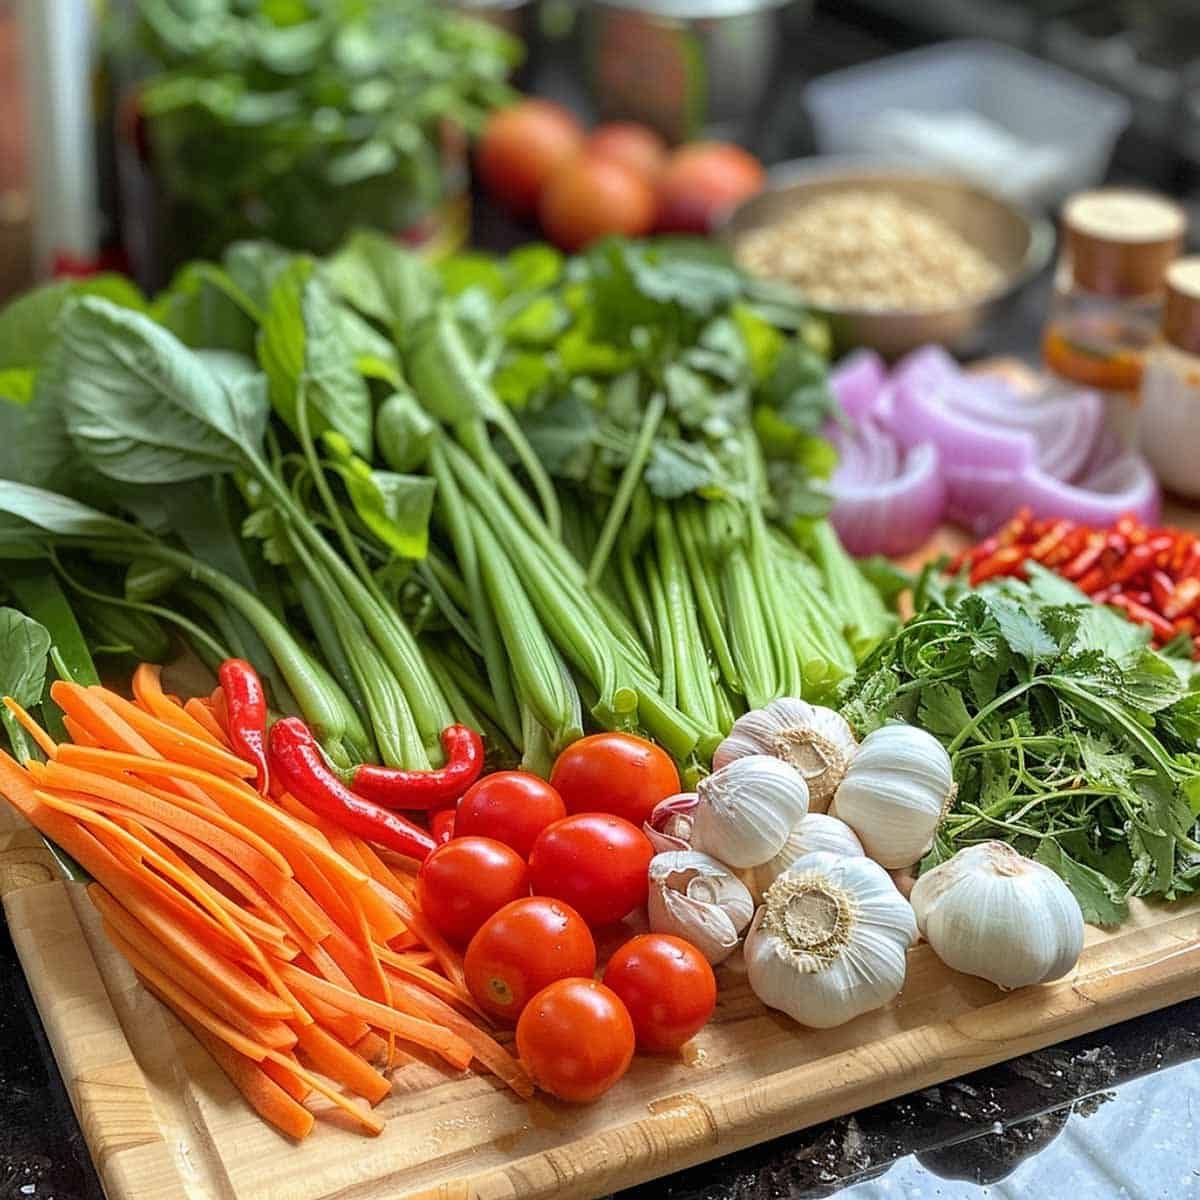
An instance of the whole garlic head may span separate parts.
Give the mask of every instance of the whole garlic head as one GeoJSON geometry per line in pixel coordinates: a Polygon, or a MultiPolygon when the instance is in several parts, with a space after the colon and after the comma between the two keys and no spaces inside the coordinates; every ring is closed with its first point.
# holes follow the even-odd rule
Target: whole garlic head
{"type": "Polygon", "coordinates": [[[716,965],[732,954],[753,914],[754,904],[748,889],[724,864],[709,856],[695,851],[673,851],[656,855],[650,862],[647,906],[650,929],[655,932],[674,934],[693,944],[711,964],[716,965]]]}
{"type": "Polygon", "coordinates": [[[869,856],[888,869],[907,867],[918,861],[931,847],[940,821],[956,794],[950,757],[934,736],[912,725],[890,724],[873,731],[863,741],[835,795],[831,813],[852,827],[869,856]]]}
{"type": "Polygon", "coordinates": [[[657,853],[686,850],[690,847],[694,809],[698,803],[698,795],[694,793],[677,793],[657,803],[649,817],[643,824],[643,830],[657,853]]]}
{"type": "Polygon", "coordinates": [[[767,861],[779,852],[792,828],[808,810],[808,789],[802,775],[779,759],[766,755],[751,755],[734,760],[697,783],[698,803],[692,813],[692,847],[739,868],[753,867],[767,861]]]}
{"type": "Polygon", "coordinates": [[[755,898],[759,901],[773,882],[798,860],[808,854],[824,851],[842,856],[860,857],[866,854],[859,839],[852,829],[842,821],[825,813],[810,812],[801,818],[788,836],[781,850],[768,862],[742,872],[741,876],[755,898]]]}
{"type": "Polygon", "coordinates": [[[775,700],[738,718],[714,754],[713,767],[719,769],[738,758],[758,754],[772,755],[789,764],[803,776],[809,788],[811,812],[825,812],[858,746],[850,726],[840,714],[829,708],[812,705],[801,699],[787,697],[775,700]]]}
{"type": "Polygon", "coordinates": [[[1058,979],[1074,968],[1083,947],[1084,923],[1080,906],[1066,884],[1049,867],[1023,856],[1005,843],[994,841],[967,847],[919,877],[910,895],[920,930],[938,957],[953,969],[985,978],[1003,988],[1010,989],[1058,979]]]}
{"type": "Polygon", "coordinates": [[[886,872],[870,859],[817,852],[798,860],[771,885],[746,937],[744,952],[750,986],[762,1002],[786,1013],[802,1024],[817,1028],[831,1028],[884,1005],[900,992],[906,977],[907,948],[916,935],[916,922],[911,907],[896,890],[886,872]]]}

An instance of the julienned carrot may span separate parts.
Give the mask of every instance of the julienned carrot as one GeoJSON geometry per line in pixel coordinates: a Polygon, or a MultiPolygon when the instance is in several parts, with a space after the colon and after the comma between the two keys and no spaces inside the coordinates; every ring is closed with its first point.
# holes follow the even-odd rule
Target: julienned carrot
{"type": "Polygon", "coordinates": [[[400,1038],[435,1052],[457,1069],[465,1069],[472,1057],[471,1047],[463,1039],[446,1028],[423,1019],[413,1018],[352,991],[328,982],[288,963],[279,965],[280,976],[294,989],[304,995],[314,995],[346,1013],[359,1017],[375,1028],[394,1033],[400,1038]]]}
{"type": "Polygon", "coordinates": [[[219,686],[212,691],[206,700],[197,697],[197,703],[206,706],[213,719],[228,737],[229,716],[228,707],[223,688],[219,686]]]}
{"type": "MultiPolygon", "coordinates": [[[[259,1116],[286,1135],[302,1141],[312,1130],[316,1118],[299,1102],[311,1091],[292,1070],[286,1069],[269,1059],[259,1064],[236,1052],[186,1013],[175,1009],[175,1016],[188,1028],[259,1116]]],[[[170,1008],[169,1002],[146,981],[142,981],[170,1008]]]]}
{"type": "MultiPolygon", "coordinates": [[[[362,1037],[353,1043],[352,1050],[367,1062],[376,1065],[385,1063],[388,1059],[389,1049],[387,1041],[372,1030],[368,1030],[362,1037]]],[[[394,1050],[393,1055],[394,1061],[393,1065],[403,1065],[404,1062],[411,1061],[410,1056],[399,1050],[394,1050]]]]}
{"type": "Polygon", "coordinates": [[[365,1099],[374,1106],[390,1093],[392,1084],[361,1057],[331,1034],[314,1024],[299,1032],[298,1052],[306,1059],[312,1068],[365,1099]]]}
{"type": "Polygon", "coordinates": [[[343,894],[324,874],[313,860],[303,849],[293,849],[290,858],[296,878],[320,906],[336,927],[344,929],[351,929],[353,919],[351,911],[343,898],[343,894]]]}
{"type": "Polygon", "coordinates": [[[207,730],[214,739],[219,739],[219,744],[226,746],[230,745],[225,727],[219,722],[214,714],[212,706],[197,698],[191,698],[183,705],[183,710],[187,716],[207,730]]]}
{"type": "Polygon", "coordinates": [[[409,963],[414,965],[431,968],[437,964],[436,956],[432,952],[422,948],[416,949],[402,949],[396,952],[409,963]]]}
{"type": "Polygon", "coordinates": [[[100,748],[100,743],[91,733],[72,717],[64,714],[62,720],[65,728],[73,743],[79,745],[100,748]]]}
{"type": "Polygon", "coordinates": [[[389,901],[402,920],[435,956],[444,973],[456,986],[465,988],[465,974],[461,954],[442,936],[416,907],[414,903],[396,891],[388,892],[389,901]]]}
{"type": "Polygon", "coordinates": [[[3,702],[6,708],[13,716],[25,731],[30,735],[46,757],[51,757],[57,752],[57,744],[54,740],[15,699],[5,696],[3,702]]]}
{"type": "MultiPolygon", "coordinates": [[[[358,928],[358,938],[359,946],[369,961],[371,977],[377,990],[375,997],[382,1003],[390,1007],[392,1003],[392,995],[390,982],[376,951],[371,927],[362,900],[363,893],[355,893],[350,897],[358,928]]],[[[389,1031],[388,1038],[388,1065],[392,1062],[395,1050],[395,1035],[389,1031]]],[[[369,989],[364,994],[372,995],[369,989]]]]}
{"type": "Polygon", "coordinates": [[[201,740],[207,740],[217,747],[228,750],[229,748],[219,730],[214,733],[212,728],[199,721],[182,706],[164,692],[161,681],[161,668],[157,664],[141,663],[132,676],[131,688],[136,702],[151,715],[201,740]]]}
{"type": "Polygon", "coordinates": [[[390,969],[450,1003],[464,1007],[486,1019],[484,1014],[465,987],[460,987],[440,974],[387,947],[377,946],[376,951],[381,962],[390,969]]]}

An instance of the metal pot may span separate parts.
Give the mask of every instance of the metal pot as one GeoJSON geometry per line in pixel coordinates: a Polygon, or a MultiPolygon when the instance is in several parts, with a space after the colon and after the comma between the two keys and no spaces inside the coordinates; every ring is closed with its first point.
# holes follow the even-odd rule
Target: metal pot
{"type": "Polygon", "coordinates": [[[584,66],[594,104],[604,119],[638,119],[658,129],[666,138],[677,142],[703,134],[740,140],[752,130],[771,82],[780,35],[781,8],[787,4],[789,24],[811,11],[811,0],[627,0],[623,3],[593,0],[584,7],[584,66]]]}

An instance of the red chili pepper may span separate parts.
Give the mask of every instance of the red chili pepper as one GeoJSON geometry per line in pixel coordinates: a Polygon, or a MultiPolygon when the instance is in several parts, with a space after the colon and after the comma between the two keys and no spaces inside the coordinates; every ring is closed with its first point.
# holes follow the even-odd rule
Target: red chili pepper
{"type": "Polygon", "coordinates": [[[367,764],[358,767],[352,778],[352,788],[361,796],[385,807],[393,809],[426,810],[438,808],[457,800],[481,774],[484,758],[483,740],[477,732],[464,725],[451,725],[442,731],[441,740],[446,756],[446,764],[438,769],[423,771],[402,770],[367,764]]]}
{"type": "Polygon", "coordinates": [[[1020,541],[1025,537],[1032,521],[1032,511],[1027,507],[1022,507],[1014,516],[997,534],[999,545],[1008,546],[1020,541]]]}
{"type": "Polygon", "coordinates": [[[1114,532],[1128,537],[1134,533],[1140,526],[1138,519],[1134,513],[1125,513],[1118,518],[1114,525],[1114,532]]]}
{"type": "Polygon", "coordinates": [[[439,845],[448,842],[454,835],[455,818],[456,814],[454,808],[446,808],[433,813],[430,818],[430,830],[434,839],[439,845]]]}
{"type": "Polygon", "coordinates": [[[1175,586],[1169,575],[1161,569],[1157,569],[1150,575],[1150,589],[1154,604],[1158,611],[1165,615],[1166,608],[1175,590],[1175,586]]]}
{"type": "Polygon", "coordinates": [[[1124,583],[1136,578],[1153,567],[1155,554],[1150,544],[1144,543],[1132,547],[1120,562],[1113,567],[1110,576],[1112,582],[1124,583]]]}
{"type": "Polygon", "coordinates": [[[346,786],[329,767],[313,734],[300,718],[291,717],[276,721],[268,736],[271,768],[299,801],[353,834],[409,857],[423,860],[437,845],[430,834],[403,817],[357,795],[346,786]]]}
{"type": "Polygon", "coordinates": [[[1011,545],[1000,548],[988,558],[978,563],[973,567],[970,578],[971,587],[977,587],[986,580],[1002,576],[1016,574],[1027,556],[1024,547],[1011,545]]]}
{"type": "Polygon", "coordinates": [[[1129,618],[1150,627],[1158,638],[1168,641],[1176,635],[1173,624],[1147,606],[1124,593],[1119,593],[1110,599],[1109,604],[1124,610],[1129,618]]]}
{"type": "Polygon", "coordinates": [[[999,547],[1000,543],[997,535],[992,535],[982,541],[970,551],[970,561],[973,566],[993,554],[999,547]]]}
{"type": "Polygon", "coordinates": [[[1105,536],[1101,533],[1092,533],[1088,539],[1086,547],[1081,550],[1073,560],[1066,565],[1060,573],[1067,579],[1074,581],[1079,580],[1096,565],[1105,547],[1105,536]]]}
{"type": "Polygon", "coordinates": [[[1188,561],[1195,545],[1195,538],[1189,533],[1178,531],[1175,536],[1174,544],[1170,555],[1168,568],[1174,576],[1179,577],[1183,572],[1183,568],[1188,561]]]}
{"type": "Polygon", "coordinates": [[[269,773],[266,746],[268,708],[262,683],[254,667],[244,660],[231,657],[220,664],[218,675],[227,710],[229,738],[235,753],[257,768],[257,791],[267,796],[269,788],[269,773]]]}
{"type": "Polygon", "coordinates": [[[1075,581],[1080,590],[1091,596],[1107,585],[1108,581],[1108,576],[1105,570],[1099,566],[1094,566],[1082,577],[1075,581]]]}
{"type": "Polygon", "coordinates": [[[1173,623],[1173,628],[1176,636],[1183,634],[1191,636],[1195,635],[1199,626],[1195,617],[1185,617],[1173,623]]]}
{"type": "Polygon", "coordinates": [[[1191,614],[1200,602],[1200,580],[1193,576],[1184,578],[1179,581],[1167,603],[1162,606],[1163,616],[1170,620],[1177,620],[1191,614]]]}
{"type": "Polygon", "coordinates": [[[1091,532],[1087,527],[1077,526],[1069,531],[1059,543],[1050,551],[1046,555],[1042,561],[1045,566],[1056,569],[1074,559],[1086,545],[1091,532]]]}
{"type": "Polygon", "coordinates": [[[1075,529],[1074,522],[1063,519],[1050,524],[1048,529],[1039,536],[1030,549],[1029,556],[1040,563],[1045,563],[1048,557],[1067,537],[1075,529]]]}

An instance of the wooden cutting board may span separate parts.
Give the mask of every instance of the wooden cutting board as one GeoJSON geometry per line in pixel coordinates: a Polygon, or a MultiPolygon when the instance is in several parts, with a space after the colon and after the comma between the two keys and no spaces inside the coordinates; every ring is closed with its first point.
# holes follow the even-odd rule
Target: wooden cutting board
{"type": "Polygon", "coordinates": [[[302,1145],[294,1145],[256,1118],[201,1047],[137,982],[123,961],[107,944],[81,885],[61,883],[40,840],[4,807],[0,820],[0,891],[11,932],[90,1150],[110,1200],[397,1200],[401,1197],[496,1200],[585,1200],[1200,994],[1200,904],[1135,905],[1129,922],[1114,932],[1088,929],[1086,948],[1073,976],[1053,984],[1010,992],[949,970],[923,945],[911,950],[907,985],[896,1003],[835,1030],[811,1031],[761,1007],[738,974],[722,968],[718,1011],[683,1059],[637,1057],[629,1074],[600,1102],[579,1108],[542,1099],[522,1103],[488,1077],[447,1078],[431,1067],[415,1063],[398,1071],[394,1093],[380,1107],[389,1124],[379,1139],[366,1139],[328,1117],[302,1145]]]}

